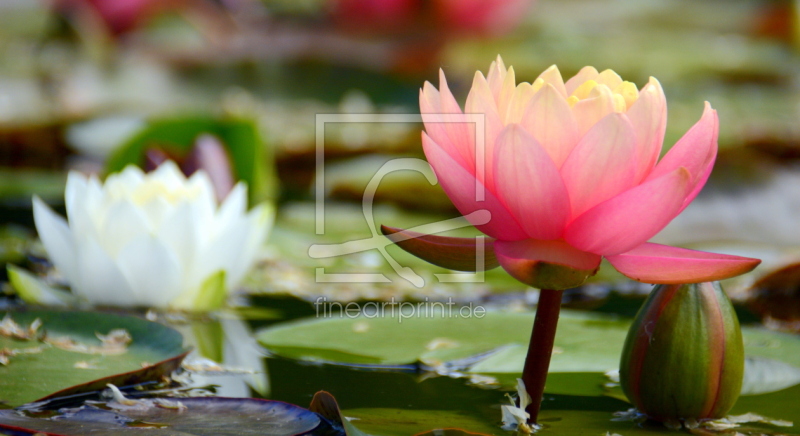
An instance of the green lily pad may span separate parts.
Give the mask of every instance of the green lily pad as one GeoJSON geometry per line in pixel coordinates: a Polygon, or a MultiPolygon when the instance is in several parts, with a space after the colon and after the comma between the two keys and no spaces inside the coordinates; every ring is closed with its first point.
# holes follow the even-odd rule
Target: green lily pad
{"type": "Polygon", "coordinates": [[[498,423],[494,426],[491,419],[462,411],[442,410],[411,410],[380,408],[366,408],[345,410],[341,413],[348,418],[353,418],[351,424],[357,427],[359,431],[358,436],[363,434],[381,436],[406,436],[424,432],[428,433],[431,429],[460,428],[471,432],[492,435],[503,435],[508,434],[500,428],[499,421],[500,416],[498,408],[497,419],[498,423]]]}
{"type": "Polygon", "coordinates": [[[199,135],[207,133],[217,136],[226,147],[230,155],[237,179],[247,181],[251,204],[256,204],[263,201],[273,199],[276,192],[276,185],[271,153],[262,140],[254,123],[250,121],[230,119],[220,120],[208,117],[199,116],[152,121],[109,157],[106,168],[108,172],[120,171],[129,164],[143,166],[146,148],[155,145],[174,151],[179,154],[188,152],[199,135]]]}
{"type": "MultiPolygon", "coordinates": [[[[508,374],[514,376],[521,373],[533,320],[533,313],[487,312],[482,318],[450,316],[439,312],[407,318],[391,317],[387,308],[384,318],[370,317],[363,315],[353,318],[320,312],[325,318],[292,322],[263,329],[257,335],[259,341],[273,353],[295,359],[354,364],[398,365],[419,362],[441,372],[455,371],[493,375],[508,374]]],[[[560,319],[550,369],[551,373],[601,373],[618,368],[619,358],[630,321],[610,316],[564,310],[560,319]]],[[[763,329],[744,327],[743,332],[747,356],[767,358],[800,368],[800,338],[763,329]]],[[[597,383],[586,389],[578,389],[566,380],[561,383],[548,383],[548,392],[575,394],[600,391],[597,383]]]]}
{"type": "MultiPolygon", "coordinates": [[[[479,318],[476,311],[475,318],[447,317],[440,313],[430,317],[416,317],[405,319],[396,317],[368,318],[364,316],[356,318],[338,317],[299,321],[280,325],[261,330],[257,335],[260,342],[276,354],[299,359],[358,364],[363,363],[391,365],[412,363],[417,361],[433,366],[471,358],[480,353],[494,352],[488,356],[464,362],[463,366],[472,366],[483,360],[497,361],[497,365],[483,368],[482,372],[519,372],[519,368],[503,364],[510,354],[514,356],[528,344],[534,313],[512,313],[490,312],[479,318]]],[[[617,367],[622,344],[627,330],[628,322],[604,316],[564,310],[560,322],[550,371],[557,372],[603,372],[617,367]],[[619,349],[616,353],[607,351],[610,347],[619,349]]]]}
{"type": "Polygon", "coordinates": [[[110,383],[122,386],[159,379],[177,368],[186,352],[181,335],[171,328],[135,317],[92,312],[63,311],[27,311],[7,313],[22,329],[27,329],[38,318],[42,324],[33,340],[16,339],[5,334],[0,335],[0,349],[13,351],[6,365],[0,366],[0,400],[7,405],[13,406],[56,397],[100,390],[110,383]],[[132,340],[125,347],[103,347],[96,334],[107,335],[114,329],[124,329],[132,340]],[[58,339],[70,339],[78,345],[68,346],[58,339]],[[46,332],[46,341],[41,340],[41,332],[46,332]]]}

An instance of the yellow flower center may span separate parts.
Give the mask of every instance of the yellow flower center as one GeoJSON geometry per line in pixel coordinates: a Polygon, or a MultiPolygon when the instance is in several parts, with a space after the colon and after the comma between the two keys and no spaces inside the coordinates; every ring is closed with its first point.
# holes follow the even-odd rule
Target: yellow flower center
{"type": "Polygon", "coordinates": [[[169,186],[161,181],[147,180],[130,194],[130,199],[135,205],[142,206],[158,198],[162,199],[170,204],[176,204],[182,201],[194,201],[200,194],[201,189],[197,186],[169,186]]]}
{"type": "Polygon", "coordinates": [[[576,88],[568,98],[567,101],[571,107],[582,100],[599,97],[604,94],[610,97],[615,111],[618,112],[625,112],[634,104],[638,97],[638,89],[634,83],[627,81],[622,81],[616,73],[611,70],[605,70],[593,80],[588,80],[576,88]]]}

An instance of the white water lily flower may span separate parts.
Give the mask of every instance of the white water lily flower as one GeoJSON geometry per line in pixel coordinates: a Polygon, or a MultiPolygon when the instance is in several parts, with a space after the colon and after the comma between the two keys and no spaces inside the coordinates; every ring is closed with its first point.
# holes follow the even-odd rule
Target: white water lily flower
{"type": "Polygon", "coordinates": [[[205,172],[199,171],[187,179],[170,160],[148,175],[132,165],[120,173],[110,175],[103,185],[96,177],[87,178],[76,171],[69,174],[65,194],[68,223],[37,197],[33,198],[34,218],[38,233],[54,265],[65,276],[75,294],[94,304],[122,306],[144,306],[193,310],[207,310],[223,305],[228,290],[238,284],[253,264],[256,254],[272,224],[274,208],[264,203],[247,212],[247,189],[244,183],[237,184],[220,205],[215,199],[213,187],[205,172]]]}

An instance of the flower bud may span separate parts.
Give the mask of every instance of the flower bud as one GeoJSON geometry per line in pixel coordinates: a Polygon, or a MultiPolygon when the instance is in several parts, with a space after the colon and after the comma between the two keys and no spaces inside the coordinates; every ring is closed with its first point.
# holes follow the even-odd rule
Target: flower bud
{"type": "Polygon", "coordinates": [[[620,382],[627,397],[641,412],[656,420],[693,419],[707,419],[723,417],[735,403],[740,393],[744,369],[744,347],[737,317],[730,301],[717,281],[708,283],[657,286],[639,311],[626,339],[620,366],[620,382]]]}

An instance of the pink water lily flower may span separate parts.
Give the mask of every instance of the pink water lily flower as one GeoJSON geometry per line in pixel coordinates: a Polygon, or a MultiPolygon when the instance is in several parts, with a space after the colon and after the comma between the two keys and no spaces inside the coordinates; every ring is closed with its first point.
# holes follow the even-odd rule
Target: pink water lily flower
{"type": "MultiPolygon", "coordinates": [[[[421,134],[424,151],[443,188],[460,212],[467,215],[477,210],[488,210],[492,217],[487,223],[473,222],[487,236],[487,267],[495,261],[517,279],[534,286],[561,289],[579,285],[598,268],[603,256],[623,275],[646,283],[685,283],[718,280],[750,271],[761,261],[754,259],[703,252],[646,242],[669,223],[696,197],[708,178],[717,154],[718,116],[707,102],[701,119],[660,159],[667,117],[666,99],[659,83],[654,77],[640,89],[611,71],[586,67],[565,83],[558,69],[553,65],[531,83],[516,83],[513,67],[507,70],[499,56],[490,66],[488,77],[477,71],[463,113],[485,114],[485,142],[476,146],[475,123],[441,123],[441,114],[463,114],[441,72],[439,89],[426,82],[420,94],[421,111],[426,131],[421,134]],[[555,272],[563,278],[554,281],[544,275],[555,272]],[[546,271],[541,266],[557,267],[546,271]],[[483,148],[483,156],[475,156],[483,148]]],[[[407,250],[444,266],[459,268],[452,260],[456,244],[403,231],[392,238],[407,250]]]]}

